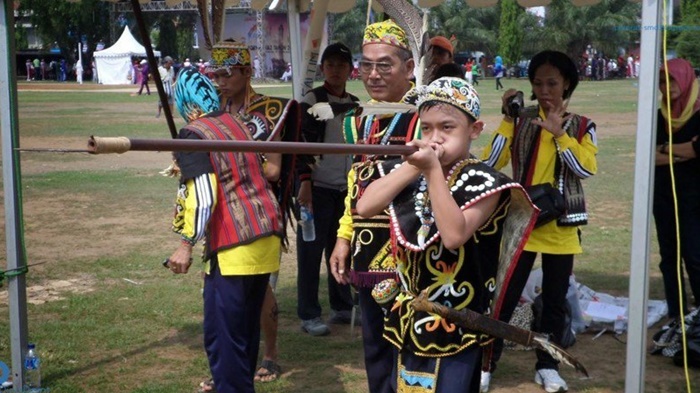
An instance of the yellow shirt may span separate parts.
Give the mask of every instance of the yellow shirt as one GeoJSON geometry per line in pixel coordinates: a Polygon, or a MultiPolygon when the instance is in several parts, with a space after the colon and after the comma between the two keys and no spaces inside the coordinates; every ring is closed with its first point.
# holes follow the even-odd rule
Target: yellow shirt
{"type": "MultiPolygon", "coordinates": [[[[598,150],[594,137],[595,128],[584,136],[580,143],[575,139],[566,134],[556,138],[549,132],[540,132],[539,148],[532,178],[532,184],[550,183],[554,184],[554,177],[557,153],[554,139],[559,144],[561,151],[570,150],[581,166],[591,173],[595,173],[597,169],[596,155],[598,150]]],[[[581,254],[582,250],[579,237],[579,227],[563,226],[558,226],[556,219],[533,230],[524,248],[527,251],[551,254],[581,254]]],[[[509,163],[511,158],[511,147],[514,131],[514,123],[503,120],[493,135],[494,143],[487,145],[481,158],[499,170],[509,163]],[[498,145],[495,141],[500,137],[506,141],[496,154],[493,147],[498,145]],[[499,155],[492,158],[492,153],[499,155]]],[[[540,118],[546,119],[546,115],[540,110],[540,118]]]]}
{"type": "MultiPolygon", "coordinates": [[[[218,252],[217,256],[220,271],[222,276],[237,275],[252,275],[270,273],[278,271],[281,252],[281,239],[276,236],[268,236],[256,240],[249,244],[238,246],[218,252]]],[[[205,272],[209,274],[210,262],[205,263],[205,272]]]]}
{"type": "Polygon", "coordinates": [[[351,241],[353,236],[353,221],[351,211],[351,201],[353,189],[355,182],[356,173],[354,167],[351,167],[348,173],[348,192],[346,195],[344,202],[345,208],[343,216],[339,219],[339,228],[337,232],[337,237],[351,241]]]}
{"type": "MultiPolygon", "coordinates": [[[[173,230],[189,241],[194,242],[204,237],[206,225],[199,225],[195,223],[207,223],[217,203],[216,192],[218,185],[216,176],[212,173],[199,176],[195,179],[189,179],[179,188],[176,204],[176,215],[173,221],[173,230]],[[204,193],[208,194],[205,198],[204,193]]],[[[256,240],[248,244],[238,246],[217,252],[219,268],[222,275],[252,275],[278,272],[281,252],[281,238],[275,235],[270,235],[256,240]]],[[[208,274],[210,270],[210,263],[206,262],[204,271],[208,274]]]]}

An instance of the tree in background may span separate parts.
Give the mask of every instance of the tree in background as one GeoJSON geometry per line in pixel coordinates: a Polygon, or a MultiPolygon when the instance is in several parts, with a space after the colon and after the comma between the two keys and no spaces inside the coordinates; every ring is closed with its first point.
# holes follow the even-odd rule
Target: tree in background
{"type": "Polygon", "coordinates": [[[430,22],[429,32],[431,36],[438,35],[450,37],[454,34],[456,39],[455,51],[482,51],[491,59],[498,49],[498,34],[499,16],[497,7],[477,8],[469,8],[463,0],[449,0],[430,10],[430,22]]]}
{"type": "Polygon", "coordinates": [[[689,60],[694,67],[700,67],[700,26],[697,25],[700,21],[700,2],[685,0],[681,4],[681,22],[678,27],[680,31],[675,46],[678,56],[689,60]]]}
{"type": "Polygon", "coordinates": [[[158,35],[157,48],[161,53],[161,57],[170,56],[174,58],[178,58],[177,37],[177,30],[172,16],[165,12],[158,20],[159,33],[158,35]]]}
{"type": "Polygon", "coordinates": [[[366,21],[367,0],[360,0],[352,10],[342,14],[329,14],[329,26],[331,29],[329,36],[329,43],[338,42],[344,43],[351,51],[353,55],[361,54],[361,47],[366,21]]]}
{"type": "Polygon", "coordinates": [[[43,42],[48,46],[56,43],[65,57],[72,63],[77,59],[77,45],[83,36],[87,40],[90,53],[94,50],[96,43],[109,37],[109,4],[99,0],[83,0],[79,3],[72,3],[64,1],[50,0],[22,0],[19,4],[18,12],[30,15],[31,23],[36,26],[37,32],[43,42]]]}
{"type": "Polygon", "coordinates": [[[184,62],[184,58],[190,58],[192,62],[197,62],[199,55],[198,50],[193,48],[194,40],[194,27],[198,19],[197,13],[189,12],[181,12],[177,14],[176,25],[177,31],[176,50],[175,55],[179,60],[184,62]]]}
{"type": "Polygon", "coordinates": [[[500,5],[500,25],[498,37],[499,48],[498,52],[503,58],[505,64],[509,66],[516,65],[521,58],[522,52],[522,44],[523,31],[519,23],[519,16],[525,12],[514,0],[501,0],[500,5]]]}
{"type": "Polygon", "coordinates": [[[629,47],[639,36],[639,30],[634,28],[639,26],[640,4],[632,3],[627,0],[604,0],[597,5],[585,7],[576,7],[568,0],[554,0],[547,8],[543,28],[536,30],[531,37],[542,49],[555,49],[566,53],[575,60],[583,54],[587,45],[591,45],[604,55],[608,57],[617,56],[617,52],[620,47],[629,47]]]}
{"type": "Polygon", "coordinates": [[[15,47],[19,50],[23,49],[28,47],[28,36],[27,31],[24,27],[19,24],[16,24],[15,29],[15,47]]]}

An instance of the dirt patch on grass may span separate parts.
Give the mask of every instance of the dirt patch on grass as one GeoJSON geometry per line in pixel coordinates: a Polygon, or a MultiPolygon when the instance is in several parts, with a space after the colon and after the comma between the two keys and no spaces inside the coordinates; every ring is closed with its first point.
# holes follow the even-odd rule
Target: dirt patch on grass
{"type": "MultiPolygon", "coordinates": [[[[80,277],[54,280],[48,280],[40,284],[28,286],[26,291],[28,303],[37,305],[52,301],[63,300],[67,294],[84,294],[94,291],[96,287],[97,281],[93,276],[87,275],[81,275],[80,277]]],[[[0,291],[0,304],[4,305],[8,305],[8,292],[6,288],[0,291]]],[[[101,281],[100,285],[106,284],[101,281]]]]}

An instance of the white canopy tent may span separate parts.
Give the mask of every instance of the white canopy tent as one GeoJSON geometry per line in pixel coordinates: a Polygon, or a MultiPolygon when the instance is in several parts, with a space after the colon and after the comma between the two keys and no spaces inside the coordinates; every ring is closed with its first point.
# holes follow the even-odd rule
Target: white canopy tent
{"type": "MultiPolygon", "coordinates": [[[[94,51],[94,55],[99,83],[111,85],[118,84],[130,84],[128,76],[132,68],[132,57],[146,57],[146,52],[145,47],[138,42],[131,33],[128,26],[125,26],[124,30],[118,41],[108,48],[98,51],[94,51]]],[[[160,51],[154,51],[155,57],[160,57],[160,51]]]]}
{"type": "MultiPolygon", "coordinates": [[[[658,61],[660,55],[661,13],[663,3],[670,0],[630,0],[642,2],[640,79],[648,82],[639,85],[633,215],[629,291],[630,303],[626,369],[626,393],[643,392],[646,354],[646,314],[648,295],[649,246],[651,215],[651,191],[653,187],[653,159],[657,103],[658,61]]],[[[17,190],[21,187],[18,148],[18,122],[15,73],[11,61],[14,57],[13,0],[0,0],[0,39],[0,85],[5,87],[0,89],[0,126],[2,149],[7,255],[7,270],[21,268],[25,265],[20,201],[17,190]]],[[[27,343],[26,287],[24,274],[8,279],[13,379],[17,382],[15,388],[22,388],[22,355],[27,343]]],[[[303,84],[303,70],[301,40],[297,12],[308,8],[310,0],[287,0],[291,34],[294,92],[295,98],[300,98],[303,84]]],[[[325,17],[325,12],[344,12],[356,5],[354,0],[316,0],[314,3],[325,4],[317,17],[325,17]]],[[[494,6],[499,0],[464,0],[468,5],[473,7],[494,6]]],[[[552,0],[517,0],[520,5],[528,7],[547,5],[552,0]]],[[[243,0],[256,9],[266,8],[270,0],[243,0]]],[[[417,0],[418,6],[426,8],[441,4],[445,0],[417,0]]],[[[577,5],[596,5],[601,0],[570,0],[577,5]]],[[[172,6],[182,3],[182,0],[165,0],[166,4],[172,6]]],[[[236,5],[242,0],[226,0],[226,5],[236,5]]],[[[281,1],[273,0],[270,8],[274,8],[281,1]]],[[[140,4],[150,0],[138,0],[140,4]]]]}

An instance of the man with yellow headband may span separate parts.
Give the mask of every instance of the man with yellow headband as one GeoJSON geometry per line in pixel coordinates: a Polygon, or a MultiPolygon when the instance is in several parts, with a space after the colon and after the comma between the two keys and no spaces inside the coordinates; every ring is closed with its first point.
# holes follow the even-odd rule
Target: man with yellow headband
{"type": "MultiPolygon", "coordinates": [[[[362,326],[365,363],[370,393],[394,392],[391,386],[391,373],[394,362],[391,345],[383,336],[383,310],[371,296],[372,287],[387,278],[395,276],[396,265],[391,250],[389,227],[389,217],[383,213],[370,218],[363,218],[356,214],[355,205],[365,188],[378,176],[372,164],[377,159],[386,159],[386,156],[357,155],[353,159],[354,163],[348,177],[348,194],[345,213],[341,219],[336,242],[331,258],[331,272],[340,284],[352,283],[358,290],[360,307],[362,312],[362,326]],[[352,268],[348,270],[348,262],[351,257],[352,268]]],[[[362,82],[373,101],[400,102],[405,94],[411,89],[415,64],[412,58],[406,33],[391,20],[369,25],[365,30],[362,49],[362,58],[359,65],[362,82]]],[[[344,134],[347,143],[402,145],[416,137],[419,131],[417,114],[397,114],[392,116],[378,117],[370,116],[362,118],[349,116],[344,119],[344,134]]]]}
{"type": "MultiPolygon", "coordinates": [[[[300,141],[300,115],[299,106],[296,101],[278,97],[270,97],[256,93],[250,84],[253,74],[251,53],[247,46],[232,40],[226,40],[215,45],[212,49],[211,59],[205,71],[219,87],[222,110],[239,118],[247,125],[253,139],[260,141],[277,141],[296,142],[300,141]]],[[[270,277],[270,284],[265,295],[261,320],[265,347],[262,362],[256,373],[255,381],[268,382],[278,378],[282,370],[277,363],[277,338],[278,308],[274,292],[279,272],[273,272],[270,277]]],[[[281,208],[284,226],[287,227],[289,200],[293,186],[295,167],[294,155],[272,153],[263,154],[266,179],[271,182],[281,208]]],[[[283,242],[286,247],[286,234],[283,242]]]]}

